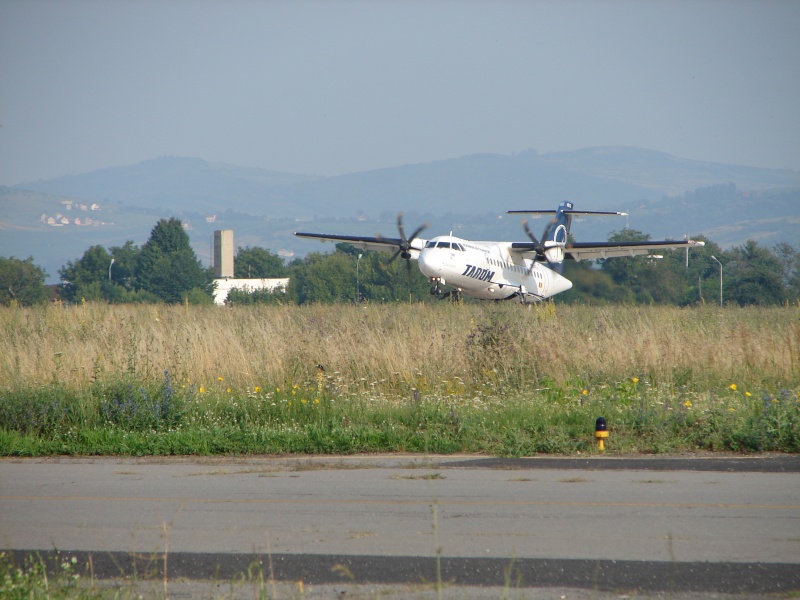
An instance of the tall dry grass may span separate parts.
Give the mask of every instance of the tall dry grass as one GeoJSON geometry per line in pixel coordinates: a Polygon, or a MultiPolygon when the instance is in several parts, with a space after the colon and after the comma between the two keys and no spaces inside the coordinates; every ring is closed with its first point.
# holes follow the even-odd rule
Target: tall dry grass
{"type": "Polygon", "coordinates": [[[642,376],[659,385],[712,386],[734,381],[756,385],[796,387],[800,378],[800,308],[748,308],[594,307],[545,304],[528,308],[513,304],[411,304],[259,307],[109,305],[89,303],[75,306],[52,305],[32,308],[0,308],[0,386],[58,383],[81,388],[94,380],[108,380],[128,374],[145,379],[160,380],[168,369],[173,380],[202,385],[220,379],[235,387],[284,385],[316,378],[319,364],[346,389],[391,391],[410,386],[462,386],[466,389],[489,385],[526,387],[586,381],[611,381],[642,376]]]}

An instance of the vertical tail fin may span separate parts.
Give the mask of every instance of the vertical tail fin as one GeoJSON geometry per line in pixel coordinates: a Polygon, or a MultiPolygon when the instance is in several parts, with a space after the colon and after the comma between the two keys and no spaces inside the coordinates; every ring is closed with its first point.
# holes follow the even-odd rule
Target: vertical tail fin
{"type": "Polygon", "coordinates": [[[576,211],[572,202],[562,201],[556,210],[516,210],[506,211],[510,214],[518,213],[533,214],[555,214],[545,229],[541,243],[537,240],[525,223],[523,223],[526,232],[534,243],[537,254],[537,260],[546,259],[550,268],[560,273],[563,267],[563,262],[570,232],[572,217],[576,215],[611,215],[624,216],[628,213],[620,212],[598,211],[576,211]]]}
{"type": "Polygon", "coordinates": [[[550,221],[543,234],[542,243],[544,247],[544,254],[551,268],[561,273],[563,266],[564,252],[568,239],[571,225],[573,204],[567,201],[562,201],[559,205],[555,213],[555,217],[550,221]]]}

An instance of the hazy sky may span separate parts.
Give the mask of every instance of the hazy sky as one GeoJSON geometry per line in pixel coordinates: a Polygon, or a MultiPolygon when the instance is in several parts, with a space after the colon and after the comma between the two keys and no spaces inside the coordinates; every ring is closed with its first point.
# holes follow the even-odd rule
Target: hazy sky
{"type": "Polygon", "coordinates": [[[664,151],[683,158],[800,170],[800,2],[793,0],[414,1],[192,1],[182,0],[96,1],[0,0],[0,184],[10,184],[128,164],[162,156],[192,156],[218,162],[300,173],[331,175],[443,159],[484,152],[510,154],[532,148],[542,153],[605,145],[628,145],[664,151]]]}

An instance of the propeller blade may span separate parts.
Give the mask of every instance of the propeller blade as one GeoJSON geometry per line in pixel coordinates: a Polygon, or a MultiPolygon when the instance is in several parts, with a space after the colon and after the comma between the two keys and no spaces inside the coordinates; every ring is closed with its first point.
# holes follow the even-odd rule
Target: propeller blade
{"type": "Polygon", "coordinates": [[[415,239],[418,237],[421,232],[429,227],[429,223],[424,223],[418,227],[414,232],[409,239],[409,244],[415,239]]]}
{"type": "Polygon", "coordinates": [[[403,221],[403,213],[399,211],[397,218],[397,225],[400,235],[401,240],[406,241],[406,237],[405,234],[402,219],[403,221]]]}
{"type": "MultiPolygon", "coordinates": [[[[537,247],[541,245],[540,243],[529,227],[528,220],[526,219],[522,221],[523,227],[525,231],[528,236],[533,242],[537,247]]],[[[538,247],[537,250],[538,252],[538,247]]]]}
{"type": "Polygon", "coordinates": [[[557,223],[557,220],[554,216],[554,219],[553,217],[545,228],[543,235],[543,242],[546,242],[550,236],[550,232],[551,232],[553,226],[557,223]]]}

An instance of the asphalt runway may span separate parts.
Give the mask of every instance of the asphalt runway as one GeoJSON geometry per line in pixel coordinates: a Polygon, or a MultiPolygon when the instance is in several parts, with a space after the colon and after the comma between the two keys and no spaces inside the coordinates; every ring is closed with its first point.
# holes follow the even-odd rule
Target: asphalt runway
{"type": "Polygon", "coordinates": [[[415,585],[441,581],[455,589],[557,589],[647,593],[726,593],[743,597],[800,591],[800,456],[717,457],[549,458],[500,459],[469,456],[386,456],[320,457],[0,459],[0,545],[21,557],[38,550],[45,559],[55,560],[57,550],[76,559],[99,579],[132,576],[164,580],[165,565],[170,579],[190,581],[227,581],[257,567],[275,580],[318,585],[415,585]]]}

